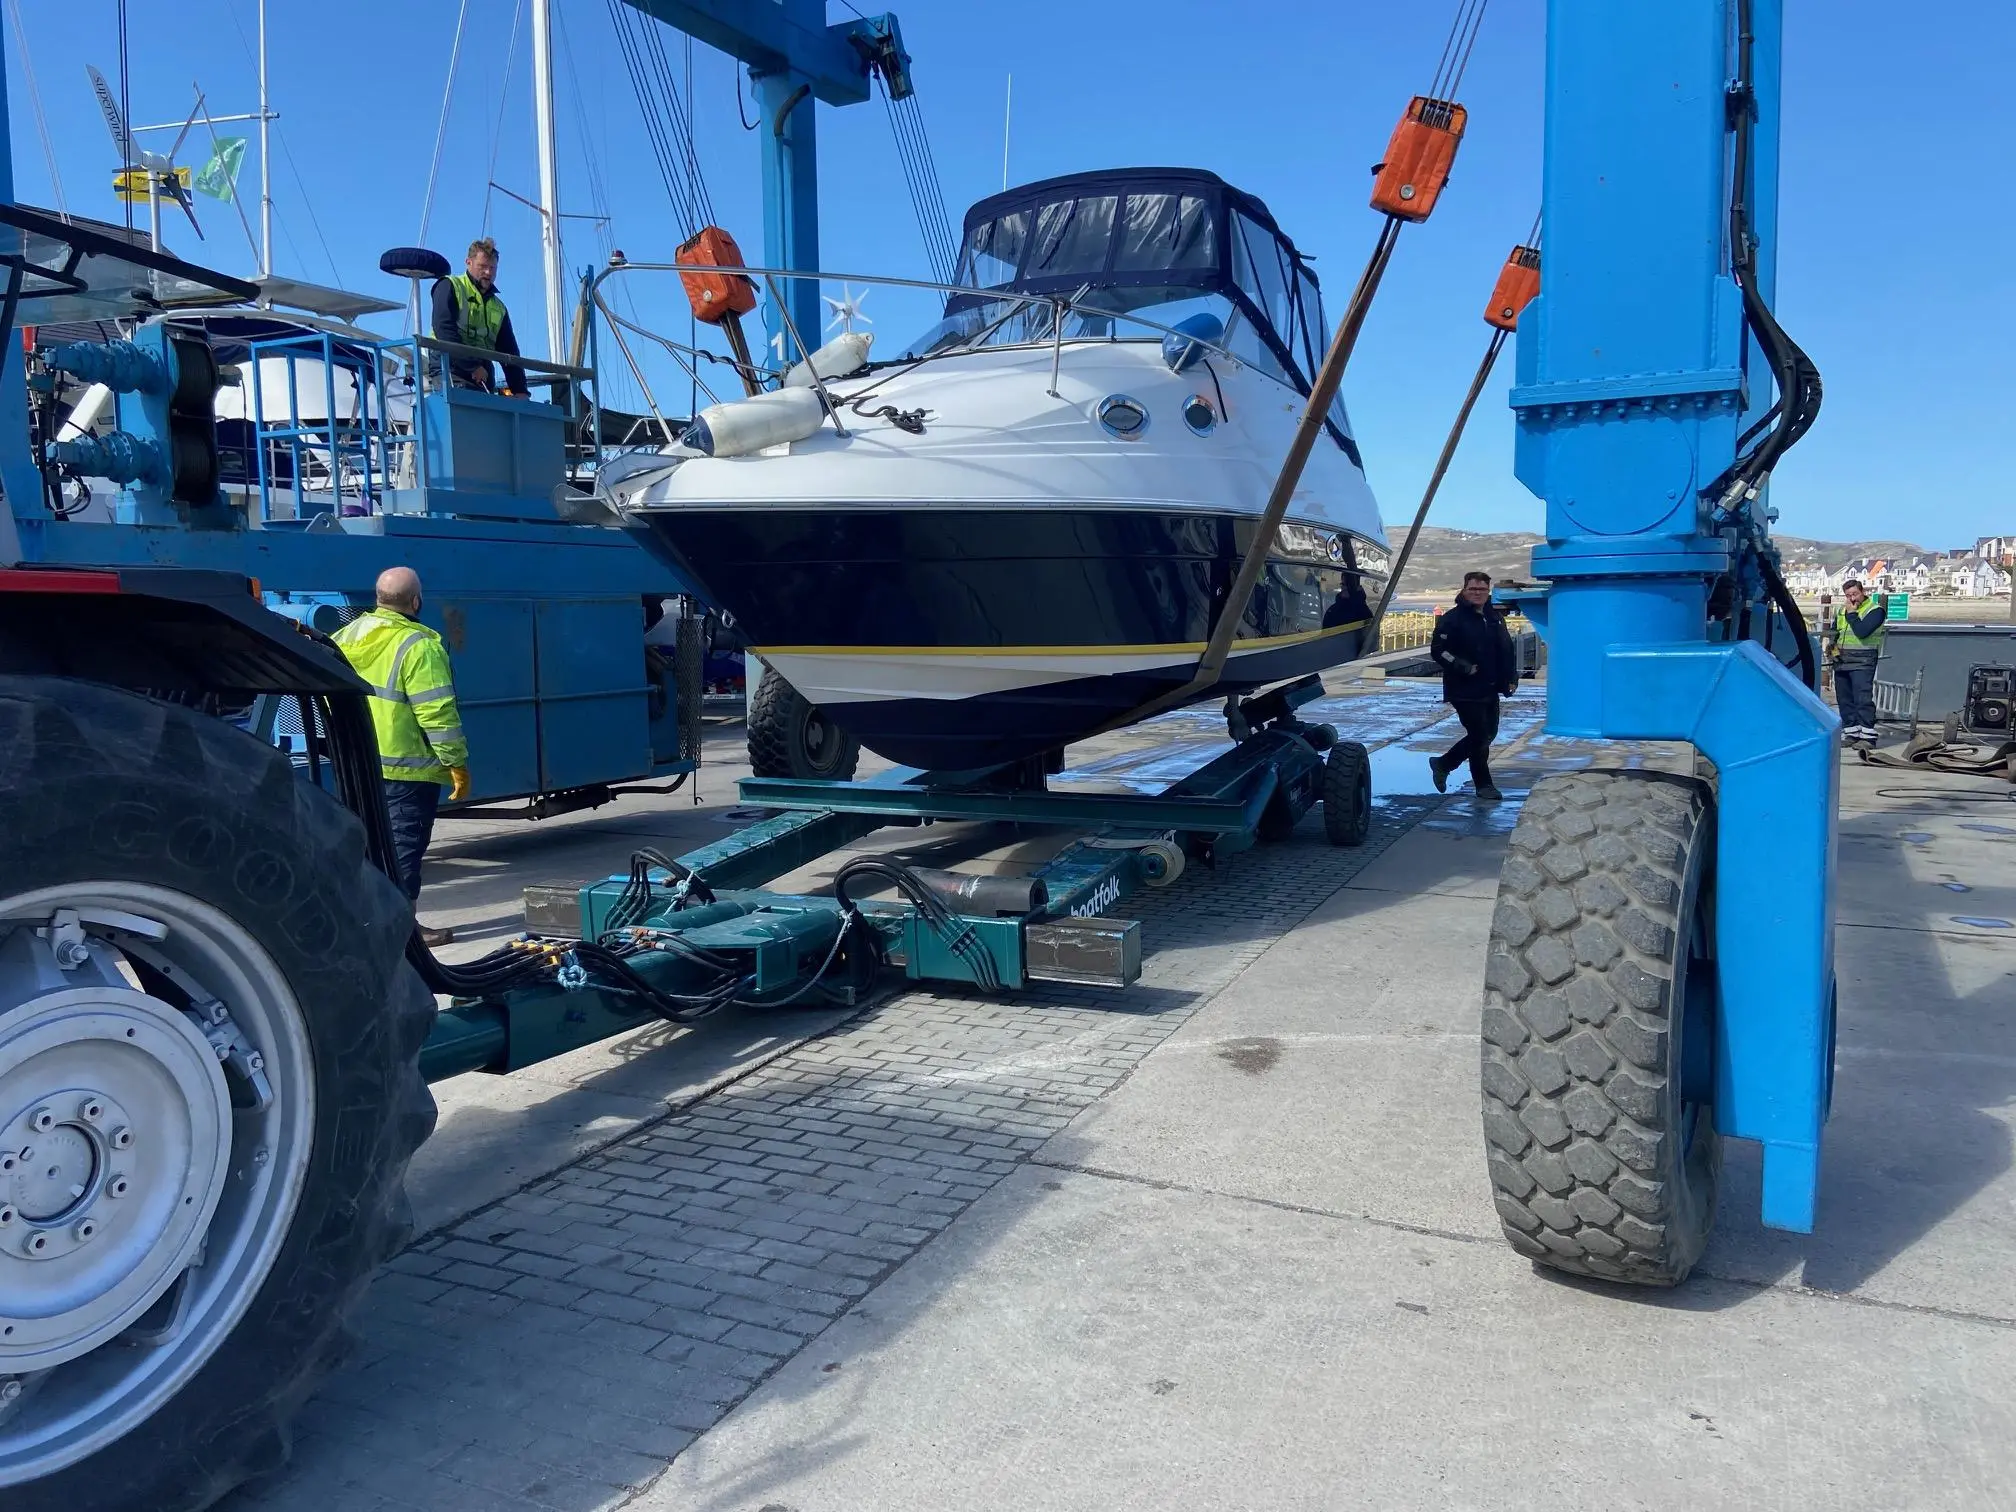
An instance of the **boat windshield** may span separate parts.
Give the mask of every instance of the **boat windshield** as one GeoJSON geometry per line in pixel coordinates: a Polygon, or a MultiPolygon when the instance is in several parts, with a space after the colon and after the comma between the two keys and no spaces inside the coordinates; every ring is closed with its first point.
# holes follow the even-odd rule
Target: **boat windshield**
{"type": "MultiPolygon", "coordinates": [[[[1225,322],[1224,348],[1307,395],[1329,336],[1318,278],[1260,201],[1202,170],[1134,169],[1070,175],[1006,191],[975,204],[966,217],[955,283],[971,288],[948,295],[941,320],[908,348],[910,358],[989,346],[1058,340],[1056,301],[1065,300],[1062,339],[1155,338],[1158,333],[1120,317],[1133,315],[1166,327],[1205,311],[1225,322]]],[[[1339,444],[1352,451],[1341,402],[1330,414],[1339,444]]]]}

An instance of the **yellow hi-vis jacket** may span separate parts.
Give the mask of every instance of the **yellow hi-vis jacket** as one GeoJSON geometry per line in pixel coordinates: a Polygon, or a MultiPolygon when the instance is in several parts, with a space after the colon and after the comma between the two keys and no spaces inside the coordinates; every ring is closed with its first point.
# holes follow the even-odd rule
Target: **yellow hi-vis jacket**
{"type": "Polygon", "coordinates": [[[437,632],[398,611],[380,606],[339,630],[333,639],[370,690],[370,706],[385,780],[449,784],[448,768],[467,766],[468,754],[452,683],[448,657],[437,632]]]}

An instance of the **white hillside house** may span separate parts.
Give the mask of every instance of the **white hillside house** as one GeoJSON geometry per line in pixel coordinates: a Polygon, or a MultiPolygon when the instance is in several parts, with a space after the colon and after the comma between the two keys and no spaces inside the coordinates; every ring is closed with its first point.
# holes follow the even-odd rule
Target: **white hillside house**
{"type": "Polygon", "coordinates": [[[1990,561],[1977,557],[1967,557],[1954,571],[1952,578],[1953,591],[1960,597],[1981,598],[2010,594],[2012,582],[2012,572],[1990,561]]]}

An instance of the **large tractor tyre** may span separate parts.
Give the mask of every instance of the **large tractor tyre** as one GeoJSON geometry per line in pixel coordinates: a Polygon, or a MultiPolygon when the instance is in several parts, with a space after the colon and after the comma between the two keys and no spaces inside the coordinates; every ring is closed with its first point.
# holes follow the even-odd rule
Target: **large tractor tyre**
{"type": "Polygon", "coordinates": [[[1369,835],[1372,813],[1371,754],[1358,742],[1340,741],[1329,749],[1325,761],[1322,808],[1326,837],[1332,845],[1353,847],[1363,845],[1369,835]]]}
{"type": "Polygon", "coordinates": [[[346,1352],[345,1319],[373,1272],[410,1234],[402,1173],[435,1117],[416,1059],[435,1005],[402,953],[414,922],[407,900],[366,858],[362,826],[272,748],[203,713],[87,683],[0,676],[0,1379],[0,1505],[12,1512],[192,1512],[286,1460],[290,1418],[346,1352]]]}
{"type": "Polygon", "coordinates": [[[1669,1287],[1683,1280],[1702,1252],[1713,1221],[1721,1153],[1712,1108],[1713,968],[1709,909],[1713,830],[1710,788],[1699,780],[1626,770],[1551,776],[1536,785],[1512,834],[1501,877],[1486,963],[1482,1050],[1483,1117],[1491,1183],[1506,1237],[1517,1250],[1550,1268],[1617,1282],[1669,1287]]]}
{"type": "Polygon", "coordinates": [[[773,670],[765,666],[748,712],[747,747],[753,776],[833,781],[852,780],[861,754],[858,742],[773,670]]]}

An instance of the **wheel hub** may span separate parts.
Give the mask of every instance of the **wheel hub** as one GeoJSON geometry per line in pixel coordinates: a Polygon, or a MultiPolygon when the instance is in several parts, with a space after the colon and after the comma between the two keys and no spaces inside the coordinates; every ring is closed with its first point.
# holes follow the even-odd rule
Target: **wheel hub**
{"type": "Polygon", "coordinates": [[[186,1014],[138,989],[98,983],[44,993],[0,1017],[0,1375],[45,1370],[97,1348],[132,1324],[194,1260],[228,1175],[232,1128],[229,1091],[213,1050],[186,1014]]]}

